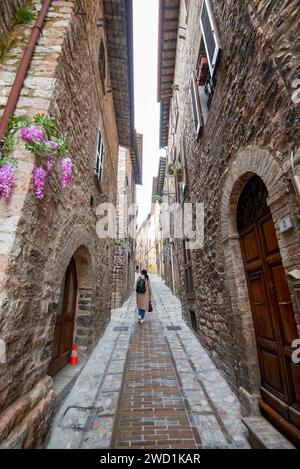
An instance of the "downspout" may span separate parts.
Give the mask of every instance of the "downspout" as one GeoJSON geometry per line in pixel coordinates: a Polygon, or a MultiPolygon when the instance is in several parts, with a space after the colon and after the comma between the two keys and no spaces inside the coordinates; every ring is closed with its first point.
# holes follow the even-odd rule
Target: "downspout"
{"type": "Polygon", "coordinates": [[[0,124],[0,141],[2,140],[6,132],[9,122],[10,117],[14,114],[21,91],[23,87],[24,81],[30,65],[32,57],[41,34],[44,22],[50,7],[52,0],[44,0],[44,2],[30,36],[28,44],[18,68],[14,82],[10,92],[9,96],[0,124]]]}

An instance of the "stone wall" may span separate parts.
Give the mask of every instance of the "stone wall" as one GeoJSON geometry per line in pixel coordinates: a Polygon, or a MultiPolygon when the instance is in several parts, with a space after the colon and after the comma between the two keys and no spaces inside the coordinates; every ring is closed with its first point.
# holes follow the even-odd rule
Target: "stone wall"
{"type": "Polygon", "coordinates": [[[129,211],[131,207],[135,202],[135,185],[134,174],[129,150],[120,146],[118,160],[118,184],[117,207],[118,233],[118,242],[128,239],[130,252],[119,255],[119,249],[116,242],[115,252],[112,299],[112,308],[120,307],[128,298],[131,293],[134,284],[135,276],[134,277],[136,254],[136,243],[134,239],[129,239],[127,233],[129,217],[129,211]]]}
{"type": "MultiPolygon", "coordinates": [[[[249,370],[240,340],[247,344],[247,331],[242,339],[236,329],[235,315],[240,315],[241,311],[233,309],[230,285],[232,281],[230,270],[226,269],[221,219],[224,214],[221,202],[228,173],[231,167],[230,180],[237,176],[235,163],[238,153],[245,148],[250,149],[242,155],[254,174],[253,154],[263,149],[281,169],[285,190],[281,195],[281,209],[274,209],[281,213],[291,213],[295,222],[295,229],[284,241],[278,233],[279,243],[291,246],[288,252],[285,246],[282,252],[283,262],[286,268],[299,264],[299,207],[290,181],[291,171],[289,164],[291,150],[298,150],[300,133],[300,112],[298,100],[299,56],[295,31],[299,29],[299,2],[288,1],[282,2],[259,1],[245,2],[230,1],[226,2],[211,1],[222,47],[222,54],[216,77],[217,83],[207,122],[199,143],[195,140],[195,130],[189,86],[191,74],[196,68],[200,44],[199,12],[202,2],[198,0],[190,0],[187,29],[177,43],[177,58],[174,82],[179,87],[178,104],[180,111],[177,132],[177,148],[180,148],[180,140],[183,136],[188,185],[188,197],[190,201],[205,203],[205,250],[193,252],[193,268],[196,298],[195,311],[197,319],[199,339],[208,351],[216,364],[224,373],[237,393],[242,385],[252,393],[249,370]]],[[[185,314],[188,319],[187,299],[183,287],[182,292],[185,314]]],[[[271,174],[267,159],[263,159],[267,175],[264,180],[271,174]]],[[[180,23],[184,27],[185,15],[182,8],[180,23]]],[[[255,343],[250,352],[255,354],[255,343]]],[[[249,337],[254,332],[249,330],[249,337]]]]}
{"type": "MultiPolygon", "coordinates": [[[[105,31],[97,26],[97,19],[103,17],[101,2],[82,1],[86,15],[76,14],[77,6],[73,1],[53,0],[42,36],[37,47],[18,103],[17,114],[49,113],[56,118],[70,145],[74,163],[74,171],[71,189],[64,191],[60,188],[58,172],[54,172],[47,182],[45,198],[40,201],[35,198],[32,188],[33,157],[25,151],[19,142],[15,152],[19,162],[15,189],[9,202],[0,201],[1,237],[1,291],[0,336],[6,347],[6,363],[0,366],[0,427],[11,414],[10,434],[1,432],[2,445],[39,446],[48,421],[44,418],[44,425],[33,426],[34,434],[29,436],[23,428],[29,418],[42,422],[44,413],[50,416],[54,393],[47,391],[37,404],[19,413],[18,399],[35,394],[34,387],[44,382],[52,352],[55,315],[64,275],[71,258],[75,259],[79,285],[76,327],[76,340],[79,346],[79,360],[83,359],[93,348],[109,319],[114,244],[114,240],[104,239],[99,240],[96,234],[96,209],[101,200],[116,203],[118,149],[119,144],[111,93],[105,95],[101,85],[98,64],[100,37],[105,43],[105,31]],[[105,160],[103,181],[100,185],[95,173],[96,148],[99,128],[105,141],[105,160]],[[20,434],[17,444],[12,442],[20,434]]],[[[4,64],[0,64],[2,110],[16,70],[17,60],[10,65],[9,58],[4,64]]],[[[28,28],[24,26],[24,38],[28,28]]]]}

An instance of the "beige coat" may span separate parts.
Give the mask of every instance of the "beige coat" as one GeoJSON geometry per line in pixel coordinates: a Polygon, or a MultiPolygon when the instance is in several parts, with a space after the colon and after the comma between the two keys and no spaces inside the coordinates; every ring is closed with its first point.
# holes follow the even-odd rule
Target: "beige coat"
{"type": "Polygon", "coordinates": [[[152,292],[150,279],[149,278],[147,282],[146,280],[146,288],[147,288],[145,293],[138,293],[136,294],[137,308],[148,312],[149,310],[149,301],[151,300],[152,296],[152,292]]]}

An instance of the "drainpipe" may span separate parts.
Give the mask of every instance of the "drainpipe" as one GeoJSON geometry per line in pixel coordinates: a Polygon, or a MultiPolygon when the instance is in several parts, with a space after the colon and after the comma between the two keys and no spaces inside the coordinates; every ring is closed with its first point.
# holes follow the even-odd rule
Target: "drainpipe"
{"type": "Polygon", "coordinates": [[[30,36],[28,44],[18,68],[14,82],[10,92],[9,96],[0,124],[0,141],[2,140],[6,132],[10,118],[14,113],[24,82],[27,73],[30,65],[33,54],[42,31],[43,25],[51,4],[53,0],[44,0],[44,2],[30,36]]]}

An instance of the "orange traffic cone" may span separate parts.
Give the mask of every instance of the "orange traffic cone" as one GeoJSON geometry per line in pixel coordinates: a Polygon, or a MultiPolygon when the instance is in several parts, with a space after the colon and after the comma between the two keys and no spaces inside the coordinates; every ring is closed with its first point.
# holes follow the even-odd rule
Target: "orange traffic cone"
{"type": "Polygon", "coordinates": [[[77,365],[78,363],[78,357],[77,348],[77,344],[73,344],[72,349],[70,361],[70,365],[77,365]]]}

